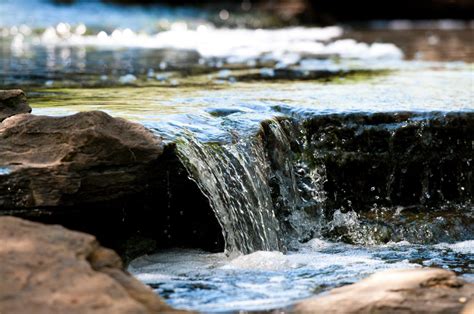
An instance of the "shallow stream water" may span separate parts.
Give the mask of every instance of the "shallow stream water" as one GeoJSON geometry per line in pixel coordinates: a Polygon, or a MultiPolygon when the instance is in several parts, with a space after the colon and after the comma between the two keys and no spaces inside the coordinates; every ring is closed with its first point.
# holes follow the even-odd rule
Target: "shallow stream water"
{"type": "Polygon", "coordinates": [[[227,312],[245,310],[264,310],[289,307],[296,301],[326,292],[332,288],[356,282],[377,271],[395,268],[406,268],[426,266],[440,267],[464,274],[467,280],[474,281],[472,270],[474,266],[474,240],[466,241],[450,244],[442,243],[435,245],[414,245],[404,242],[373,246],[357,246],[314,239],[304,244],[298,250],[285,253],[261,251],[232,258],[222,253],[212,254],[194,250],[173,250],[139,258],[129,266],[129,271],[142,281],[149,284],[172,305],[178,308],[198,310],[204,312],[227,312]]]}
{"type": "MultiPolygon", "coordinates": [[[[286,252],[268,201],[259,148],[247,142],[260,128],[263,120],[279,117],[302,119],[309,116],[335,113],[420,112],[474,112],[473,42],[466,39],[472,32],[472,24],[449,21],[434,22],[421,25],[406,23],[382,23],[383,27],[358,29],[350,26],[281,28],[273,29],[216,28],[209,17],[214,13],[197,9],[143,8],[127,8],[82,1],[70,6],[57,6],[41,0],[0,1],[0,80],[3,87],[19,87],[27,92],[34,114],[64,115],[87,110],[100,110],[144,124],[166,140],[180,142],[182,155],[188,158],[189,168],[211,169],[194,178],[211,201],[222,225],[229,226],[227,253],[212,254],[192,249],[177,249],[139,258],[131,263],[129,270],[177,308],[214,312],[284,308],[299,300],[360,279],[381,269],[432,266],[451,269],[474,282],[474,239],[466,238],[454,243],[410,243],[406,241],[384,244],[371,241],[371,232],[357,232],[359,246],[318,238],[297,241],[286,252]],[[214,154],[205,143],[217,143],[228,146],[214,154]],[[54,9],[55,15],[45,14],[54,9]]],[[[359,227],[359,217],[346,213],[324,222],[359,227]]],[[[470,203],[461,207],[471,223],[474,210],[470,203]]],[[[302,225],[315,223],[295,214],[292,223],[302,225]]],[[[317,203],[322,196],[315,191],[312,201],[317,203]]]]}

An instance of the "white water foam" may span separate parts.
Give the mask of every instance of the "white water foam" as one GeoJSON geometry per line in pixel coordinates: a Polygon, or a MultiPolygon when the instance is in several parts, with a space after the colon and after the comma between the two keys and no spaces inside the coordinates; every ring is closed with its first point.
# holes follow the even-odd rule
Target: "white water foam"
{"type": "Polygon", "coordinates": [[[202,25],[193,31],[185,27],[172,29],[154,34],[135,32],[129,28],[121,29],[116,29],[109,33],[101,31],[94,35],[83,34],[86,28],[85,24],[80,24],[74,27],[64,23],[60,23],[54,27],[49,27],[39,36],[34,36],[29,40],[21,31],[12,38],[12,49],[19,51],[25,50],[30,45],[35,45],[67,47],[87,46],[102,49],[136,48],[147,49],[171,49],[196,51],[204,58],[223,58],[228,63],[253,63],[258,57],[263,61],[276,61],[280,67],[295,64],[305,57],[320,57],[335,56],[352,59],[403,59],[403,53],[398,47],[389,43],[378,43],[368,44],[349,39],[334,40],[342,35],[343,31],[341,27],[337,26],[318,28],[294,27],[275,30],[225,29],[217,29],[210,25],[202,25]]]}

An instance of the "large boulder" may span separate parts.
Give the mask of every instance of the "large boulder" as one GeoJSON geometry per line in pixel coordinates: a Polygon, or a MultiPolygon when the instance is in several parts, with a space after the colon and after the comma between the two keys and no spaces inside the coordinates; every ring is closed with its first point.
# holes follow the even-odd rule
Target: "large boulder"
{"type": "Polygon", "coordinates": [[[420,269],[391,270],[378,273],[354,284],[334,289],[327,295],[303,301],[296,305],[294,309],[296,313],[342,313],[346,314],[355,313],[424,313],[428,314],[441,313],[460,313],[469,309],[467,303],[474,298],[474,284],[466,282],[457,277],[453,272],[441,269],[424,268],[420,269]]]}
{"type": "Polygon", "coordinates": [[[152,290],[135,279],[124,270],[120,258],[112,251],[101,246],[92,235],[70,231],[60,226],[45,225],[11,217],[0,217],[0,279],[0,313],[79,313],[161,313],[173,311],[152,290]]]}
{"type": "Polygon", "coordinates": [[[26,96],[22,90],[16,89],[14,90],[0,90],[0,122],[9,117],[17,114],[24,113],[30,113],[32,108],[28,105],[26,96]]]}
{"type": "Polygon", "coordinates": [[[0,215],[11,215],[45,223],[59,224],[71,229],[93,234],[105,245],[117,251],[126,262],[140,255],[151,253],[159,247],[176,246],[189,246],[221,251],[222,245],[222,232],[206,198],[191,179],[178,159],[172,145],[165,146],[161,139],[141,125],[118,118],[114,118],[102,112],[83,112],[71,116],[59,117],[38,116],[27,114],[13,116],[0,123],[0,215]]]}
{"type": "Polygon", "coordinates": [[[162,141],[142,126],[119,118],[114,118],[102,112],[94,111],[62,117],[37,116],[29,114],[16,115],[3,121],[0,126],[0,211],[45,207],[69,206],[87,203],[105,202],[123,197],[141,191],[146,187],[151,168],[163,151],[162,141]]]}

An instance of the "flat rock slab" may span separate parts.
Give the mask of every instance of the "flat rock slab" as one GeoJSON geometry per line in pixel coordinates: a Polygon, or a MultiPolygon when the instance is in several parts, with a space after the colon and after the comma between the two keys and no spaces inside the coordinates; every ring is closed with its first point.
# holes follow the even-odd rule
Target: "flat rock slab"
{"type": "Polygon", "coordinates": [[[30,113],[32,110],[30,106],[28,105],[26,96],[23,91],[18,89],[12,90],[0,90],[0,122],[9,117],[17,114],[26,113],[30,113]]]}
{"type": "Polygon", "coordinates": [[[474,284],[464,282],[452,272],[447,270],[431,268],[417,269],[390,270],[378,273],[354,284],[331,290],[329,294],[300,302],[294,309],[296,313],[414,313],[467,313],[468,307],[473,304],[467,304],[474,299],[474,284]]]}
{"type": "Polygon", "coordinates": [[[160,313],[173,311],[150,289],[123,270],[120,258],[111,250],[101,247],[94,237],[87,234],[71,231],[56,225],[45,225],[11,217],[0,217],[0,313],[43,313],[47,314],[60,313],[160,313]]]}
{"type": "Polygon", "coordinates": [[[164,150],[161,140],[143,126],[118,118],[114,118],[103,112],[93,111],[62,117],[37,116],[29,114],[16,115],[3,121],[0,126],[0,210],[11,210],[38,207],[73,206],[85,203],[105,202],[138,192],[144,189],[151,172],[150,168],[164,150]]]}

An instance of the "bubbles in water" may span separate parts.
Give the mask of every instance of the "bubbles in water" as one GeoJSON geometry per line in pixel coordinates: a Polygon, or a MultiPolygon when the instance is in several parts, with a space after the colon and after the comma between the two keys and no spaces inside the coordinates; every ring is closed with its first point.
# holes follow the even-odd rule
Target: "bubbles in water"
{"type": "Polygon", "coordinates": [[[209,312],[220,312],[240,310],[266,310],[285,307],[294,303],[298,300],[323,292],[335,287],[357,281],[375,272],[385,269],[419,267],[423,265],[442,267],[464,273],[469,272],[469,265],[465,265],[465,260],[471,260],[474,256],[473,241],[466,241],[453,244],[441,244],[433,246],[418,246],[407,242],[391,243],[381,246],[363,247],[325,241],[320,239],[314,239],[302,245],[295,251],[284,254],[280,252],[257,252],[247,255],[228,257],[221,253],[213,254],[190,250],[177,250],[164,252],[156,255],[142,257],[132,262],[128,270],[144,282],[149,284],[173,306],[178,308],[209,312]]]}

